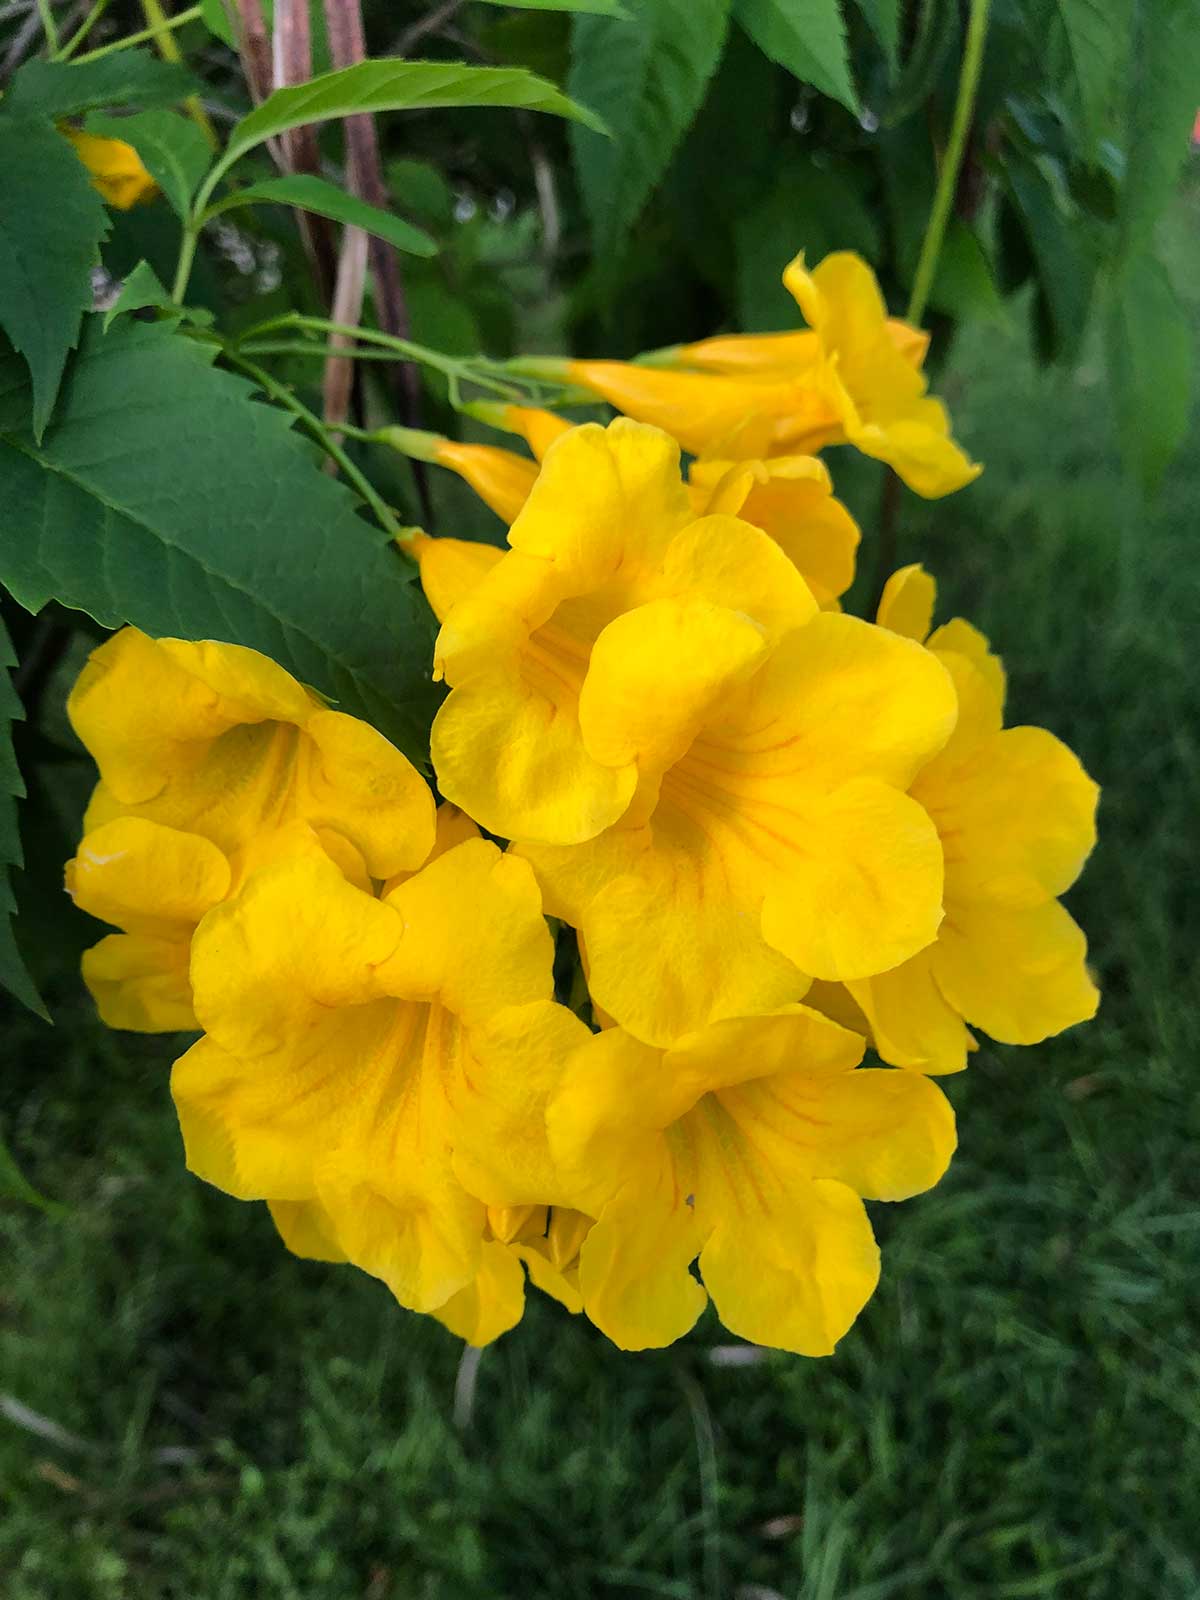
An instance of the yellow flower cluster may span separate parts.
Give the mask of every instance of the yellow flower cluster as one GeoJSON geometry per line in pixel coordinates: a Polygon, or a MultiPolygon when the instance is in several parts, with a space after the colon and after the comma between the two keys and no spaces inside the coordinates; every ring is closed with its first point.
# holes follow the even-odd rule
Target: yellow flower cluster
{"type": "Polygon", "coordinates": [[[832,1351],[875,1288],[880,1261],[864,1201],[903,1200],[938,1182],[956,1145],[953,1112],[931,1076],[965,1067],[976,1027],[1007,1043],[1033,1043],[1095,1012],[1083,936],[1059,902],[1092,847],[1097,790],[1071,752],[1043,729],[1003,727],[1005,675],[983,636],[961,619],[931,631],[935,586],[919,566],[894,574],[872,623],[842,613],[859,533],[810,450],[843,438],[882,458],[924,493],[944,493],[974,475],[919,373],[922,336],[889,320],[863,263],[837,257],[787,274],[812,331],[690,345],[657,367],[572,362],[570,373],[634,415],[572,429],[544,412],[500,407],[490,419],[527,439],[533,457],[408,434],[397,442],[462,474],[510,525],[507,548],[415,536],[422,583],[441,624],[433,671],[450,686],[431,733],[441,807],[406,760],[367,725],[332,710],[268,660],[238,646],[150,640],[129,628],[95,652],[71,698],[71,717],[101,772],[67,884],[81,906],[119,928],[85,957],[84,978],[114,1027],[203,1029],[171,1080],[191,1170],[236,1197],[266,1201],[286,1245],[303,1256],[354,1263],[476,1345],[515,1325],[528,1279],[628,1349],[664,1345],[688,1331],[710,1297],[726,1327],[747,1339],[814,1356],[832,1351]],[[582,1015],[555,1000],[550,916],[575,930],[589,997],[582,1015]],[[682,472],[679,443],[702,454],[682,472]]]}

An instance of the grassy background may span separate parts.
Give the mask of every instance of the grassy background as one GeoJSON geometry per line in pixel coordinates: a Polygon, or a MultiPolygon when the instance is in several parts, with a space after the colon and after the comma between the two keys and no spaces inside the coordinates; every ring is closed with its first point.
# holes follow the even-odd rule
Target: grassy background
{"type": "MultiPolygon", "coordinates": [[[[874,1213],[886,1257],[882,1288],[834,1358],[814,1363],[733,1346],[709,1314],[691,1338],[671,1351],[627,1357],[544,1300],[475,1366],[437,1324],[402,1313],[372,1279],[286,1257],[262,1208],[238,1205],[186,1175],[165,1084],[172,1043],[105,1034],[67,973],[58,982],[56,1030],[6,1012],[1,1120],[19,1163],[66,1218],[0,1205],[0,1593],[8,1600],[538,1600],[777,1600],[1019,1600],[1194,1600],[1200,1592],[1200,1227],[1196,850],[1200,757],[1200,566],[1196,554],[1200,440],[1194,439],[1148,513],[1119,479],[1098,370],[1040,375],[1013,329],[980,329],[958,349],[943,385],[962,435],[989,467],[978,486],[937,507],[906,502],[900,552],[943,574],[944,616],[960,607],[987,628],[1011,667],[1013,720],[1043,721],[1069,740],[1103,784],[1102,843],[1070,903],[1090,933],[1105,1000],[1094,1025],[1032,1051],[985,1048],[951,1090],[963,1145],[948,1179],[929,1197],[874,1213]]],[[[1183,292],[1200,237],[1195,197],[1175,221],[1183,292]]],[[[869,472],[834,461],[853,497],[875,492],[869,472]]]]}

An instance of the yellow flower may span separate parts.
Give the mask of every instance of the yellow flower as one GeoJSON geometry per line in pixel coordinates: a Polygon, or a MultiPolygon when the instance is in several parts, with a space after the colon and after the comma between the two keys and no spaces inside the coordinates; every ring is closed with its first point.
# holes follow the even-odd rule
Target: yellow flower
{"type": "Polygon", "coordinates": [[[74,146],[77,155],[92,177],[93,185],[108,205],[124,211],[152,199],[158,194],[157,186],[133,146],[119,139],[95,136],[63,125],[61,130],[74,146]]]}
{"type": "Polygon", "coordinates": [[[547,1112],[550,1142],[567,1191],[596,1219],[580,1250],[579,1279],[585,1313],[616,1343],[627,1350],[664,1345],[688,1332],[711,1295],[723,1324],[746,1339],[808,1355],[828,1354],[851,1324],[878,1282],[878,1252],[862,1199],[900,1200],[933,1186],[945,1170],[955,1145],[953,1113],[943,1095],[923,1076],[882,1069],[856,1070],[865,1041],[805,1007],[791,1005],[762,1016],[727,1019],[656,1050],[617,1028],[591,1038],[569,1058],[547,1112]],[[688,1270],[697,1257],[703,1288],[688,1270]]]}
{"type": "MultiPolygon", "coordinates": [[[[532,1283],[576,1314],[583,1308],[577,1279],[579,1248],[592,1220],[568,1209],[528,1205],[514,1208],[488,1208],[478,1270],[473,1280],[431,1313],[454,1334],[473,1346],[484,1346],[516,1326],[524,1312],[525,1268],[532,1283]]],[[[342,1264],[348,1259],[337,1243],[335,1226],[318,1201],[269,1201],[272,1218],[286,1247],[298,1257],[342,1264]]]]}
{"type": "MultiPolygon", "coordinates": [[[[716,513],[736,515],[769,533],[795,564],[822,607],[832,607],[853,581],[860,529],[842,504],[834,497],[827,468],[813,456],[799,456],[760,461],[694,461],[688,467],[688,492],[695,517],[716,513]]],[[[502,429],[524,436],[537,462],[492,446],[462,444],[429,435],[437,444],[422,448],[422,457],[457,472],[502,519],[511,524],[523,508],[548,448],[572,426],[551,412],[485,402],[475,404],[472,413],[502,429]]],[[[436,542],[419,533],[406,546],[419,559],[426,595],[440,621],[453,603],[497,558],[493,547],[443,539],[436,542]]],[[[412,434],[412,430],[388,429],[387,435],[412,434]]]]}
{"type": "Polygon", "coordinates": [[[1095,841],[1096,786],[1071,751],[1048,731],[1034,727],[1003,728],[1004,671],[982,635],[959,618],[929,634],[936,586],[919,566],[893,574],[880,604],[879,624],[926,643],[954,679],[960,708],[956,729],[946,747],[918,774],[911,791],[937,825],[945,855],[945,917],[935,943],[893,970],[847,985],[871,1027],[876,1047],[885,1060],[927,1073],[961,1070],[974,1046],[968,1023],[1009,1044],[1034,1044],[1094,1015],[1100,998],[1086,967],[1086,939],[1057,898],[1075,881],[1095,841]]]}
{"type": "Polygon", "coordinates": [[[742,459],[813,453],[831,443],[850,442],[866,454],[889,463],[913,490],[934,498],[963,487],[980,472],[952,439],[945,407],[926,393],[927,383],[919,369],[927,343],[922,333],[889,320],[873,272],[859,256],[841,251],[827,257],[810,274],[801,253],[786,269],[782,279],[799,304],[812,332],[713,339],[660,354],[653,365],[604,361],[526,362],[531,374],[546,373],[597,393],[626,414],[663,427],[695,455],[742,459]]]}
{"type": "Polygon", "coordinates": [[[552,913],[582,929],[597,1004],[640,1037],[662,1044],[710,1019],[799,999],[809,976],[847,978],[886,970],[933,940],[941,914],[941,853],[932,823],[902,791],[948,736],[954,717],[953,687],[940,662],[910,641],[846,616],[822,613],[795,568],[764,532],[726,514],[694,518],[672,441],[656,429],[621,420],[574,429],[552,447],[504,554],[446,611],[435,663],[453,687],[433,726],[432,754],[443,793],[534,862],[552,913]]]}
{"type": "Polygon", "coordinates": [[[301,855],[329,857],[358,885],[422,864],[434,838],[433,800],[427,786],[402,754],[366,723],[330,709],[266,656],[236,645],[152,639],[128,627],[93,652],[67,702],[72,723],[100,769],[77,855],[67,868],[67,887],[81,908],[125,931],[102,940],[84,959],[84,977],[107,1024],[145,1032],[194,1027],[187,973],[190,937],[205,911],[237,890],[253,869],[275,860],[301,855]]]}
{"type": "Polygon", "coordinates": [[[275,1214],[277,1221],[384,1280],[406,1307],[431,1312],[475,1281],[484,1265],[488,1204],[538,1204],[557,1199],[537,1087],[547,1069],[589,1036],[582,1022],[552,1000],[552,944],[529,866],[476,838],[451,848],[378,900],[349,884],[331,862],[314,858],[278,863],[255,872],[238,895],[208,912],[193,940],[191,968],[196,1014],[207,1035],[174,1065],[172,1084],[190,1170],[238,1198],[321,1208],[275,1214]],[[506,1194],[497,1196],[488,1175],[496,1147],[504,1149],[506,1194]],[[491,1101],[485,1087],[494,1080],[522,1095],[519,1106],[491,1101]]]}

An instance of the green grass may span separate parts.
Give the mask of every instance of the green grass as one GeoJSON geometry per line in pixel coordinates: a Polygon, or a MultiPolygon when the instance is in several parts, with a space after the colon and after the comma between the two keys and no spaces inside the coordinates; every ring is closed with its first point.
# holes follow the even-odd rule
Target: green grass
{"type": "Polygon", "coordinates": [[[960,430],[989,468],[970,493],[933,507],[906,505],[900,552],[943,573],[945,598],[983,624],[1009,661],[1014,719],[1042,721],[1072,742],[1104,786],[1101,844],[1070,904],[1090,932],[1105,1003],[1095,1024],[1035,1050],[986,1049],[949,1089],[959,1112],[961,1151],[940,1189],[900,1208],[873,1208],[886,1259],[883,1286],[835,1357],[819,1363],[770,1354],[736,1366],[713,1318],[673,1351],[626,1357],[547,1301],[533,1304],[522,1327],[483,1354],[470,1397],[459,1345],[433,1322],[405,1314],[367,1277],[287,1258],[261,1208],[238,1205],[187,1176],[165,1084],[170,1047],[103,1033],[70,979],[59,984],[54,1032],[10,1013],[5,1028],[4,1131],[29,1178],[71,1209],[65,1221],[13,1204],[0,1209],[0,1595],[12,1600],[636,1600],[937,1600],[1194,1600],[1200,1592],[1200,1113],[1196,793],[1200,792],[1200,566],[1196,553],[1200,442],[1194,438],[1148,513],[1118,477],[1099,373],[1040,375],[1014,332],[979,332],[958,351],[945,382],[960,430]]]}

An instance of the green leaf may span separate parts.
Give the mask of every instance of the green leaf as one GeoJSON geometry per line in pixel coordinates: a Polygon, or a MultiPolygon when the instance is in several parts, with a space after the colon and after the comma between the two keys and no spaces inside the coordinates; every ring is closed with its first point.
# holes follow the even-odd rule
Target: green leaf
{"type": "Polygon", "coordinates": [[[843,105],[858,116],[860,108],[851,75],[844,20],[838,0],[735,0],[734,16],[764,53],[795,76],[843,105]]]}
{"type": "Polygon", "coordinates": [[[900,11],[899,0],[857,0],[858,8],[881,46],[891,75],[895,74],[899,61],[900,35],[900,11]]]}
{"type": "Polygon", "coordinates": [[[309,82],[278,90],[235,126],[230,137],[223,168],[255,146],[293,128],[361,113],[461,107],[504,107],[540,111],[565,117],[604,131],[597,117],[562,94],[554,85],[522,69],[379,59],[367,61],[316,77],[309,82]]]}
{"type": "Polygon", "coordinates": [[[1200,18],[1195,0],[1139,0],[1132,69],[1129,75],[1127,161],[1121,211],[1121,252],[1128,260],[1147,251],[1156,223],[1173,196],[1188,151],[1200,84],[1200,18]]]}
{"type": "Polygon", "coordinates": [[[1004,172],[1010,195],[1026,231],[1050,323],[1049,355],[1069,359],[1078,352],[1087,322],[1097,270],[1096,255],[1087,249],[1087,234],[1076,216],[1065,214],[1060,202],[1061,185],[1052,184],[1042,166],[1017,150],[1009,148],[1004,157],[1004,172]]]}
{"type": "MultiPolygon", "coordinates": [[[[17,946],[13,926],[15,901],[10,880],[10,868],[21,868],[23,860],[19,831],[17,800],[26,794],[16,759],[11,732],[12,722],[24,719],[24,711],[10,677],[10,669],[16,665],[16,656],[4,622],[0,619],[0,984],[36,1014],[49,1021],[48,1015],[17,946]]],[[[0,1192],[3,1192],[4,1146],[0,1140],[0,1192]]]]}
{"type": "Polygon", "coordinates": [[[136,149],[144,165],[166,197],[172,208],[182,219],[188,216],[192,196],[213,161],[213,155],[203,131],[190,118],[170,110],[152,110],[126,117],[90,116],[86,123],[86,130],[99,136],[124,140],[136,149]]]}
{"type": "Polygon", "coordinates": [[[197,89],[197,81],[183,66],[162,61],[147,50],[123,50],[96,60],[75,64],[32,60],[17,71],[2,104],[5,115],[58,119],[112,106],[158,106],[176,104],[197,89]]]}
{"type": "Polygon", "coordinates": [[[1066,36],[1082,120],[1090,150],[1094,151],[1112,121],[1113,97],[1120,69],[1129,61],[1132,0],[1055,0],[1066,36]]]}
{"type": "Polygon", "coordinates": [[[629,17],[629,11],[617,0],[480,0],[484,3],[526,10],[596,14],[624,19],[629,17]]]}
{"type": "Polygon", "coordinates": [[[149,263],[144,260],[138,262],[125,280],[115,301],[103,315],[103,329],[106,333],[117,316],[148,308],[160,309],[177,321],[185,321],[197,326],[210,326],[215,319],[212,312],[200,307],[179,307],[174,302],[149,263]]]}
{"type": "Polygon", "coordinates": [[[0,326],[28,363],[33,389],[33,431],[39,438],[54,407],[68,352],[77,344],[82,313],[92,302],[91,269],[99,262],[99,246],[108,228],[106,211],[85,170],[69,143],[50,123],[4,117],[0,121],[0,326]]]}
{"type": "Polygon", "coordinates": [[[371,205],[318,177],[300,174],[259,181],[235,191],[207,209],[206,218],[240,206],[270,202],[295,207],[327,217],[339,223],[358,227],[387,241],[398,249],[417,256],[428,257],[437,253],[437,244],[428,234],[389,212],[371,205]]]}
{"type": "Polygon", "coordinates": [[[1160,260],[1146,252],[1122,263],[1111,284],[1107,323],[1107,351],[1109,379],[1122,451],[1128,466],[1148,493],[1156,488],[1164,470],[1186,434],[1189,418],[1193,334],[1190,321],[1176,295],[1160,260]]]}
{"type": "Polygon", "coordinates": [[[67,1216],[67,1208],[41,1195],[28,1181],[21,1172],[7,1145],[2,1133],[0,1133],[0,1199],[16,1200],[42,1211],[49,1216],[58,1217],[67,1216]]]}
{"type": "Polygon", "coordinates": [[[98,318],[89,320],[60,412],[39,448],[28,431],[29,389],[16,359],[0,359],[0,578],[25,608],[37,611],[51,596],[113,628],[128,620],[153,635],[231,640],[266,653],[350,712],[367,717],[416,762],[427,765],[429,723],[439,695],[430,681],[433,625],[408,564],[360,513],[357,498],[324,471],[286,413],[257,399],[245,380],[212,367],[216,348],[159,324],[123,318],[104,334],[98,318]]]}
{"type": "Polygon", "coordinates": [[[936,273],[930,294],[930,304],[956,319],[992,322],[1004,320],[1005,310],[991,266],[978,237],[965,223],[953,219],[943,240],[936,273]]]}
{"type": "Polygon", "coordinates": [[[574,160],[598,255],[603,259],[620,255],[629,231],[667,167],[701,105],[707,85],[720,60],[728,25],[728,0],[643,0],[635,22],[603,17],[578,17],[573,24],[569,88],[602,114],[614,133],[610,142],[582,130],[572,130],[574,160]]]}
{"type": "Polygon", "coordinates": [[[745,331],[769,332],[802,325],[796,303],[781,282],[784,267],[802,248],[813,265],[832,250],[853,249],[871,261],[880,258],[879,228],[871,207],[866,203],[863,176],[843,158],[823,167],[803,160],[786,169],[766,201],[738,217],[734,225],[738,322],[745,331]]]}
{"type": "MultiPolygon", "coordinates": [[[[212,34],[232,48],[236,48],[236,38],[229,12],[223,0],[201,0],[202,9],[201,19],[212,34]]],[[[273,23],[273,0],[264,0],[263,9],[266,22],[269,28],[273,23]]]]}

